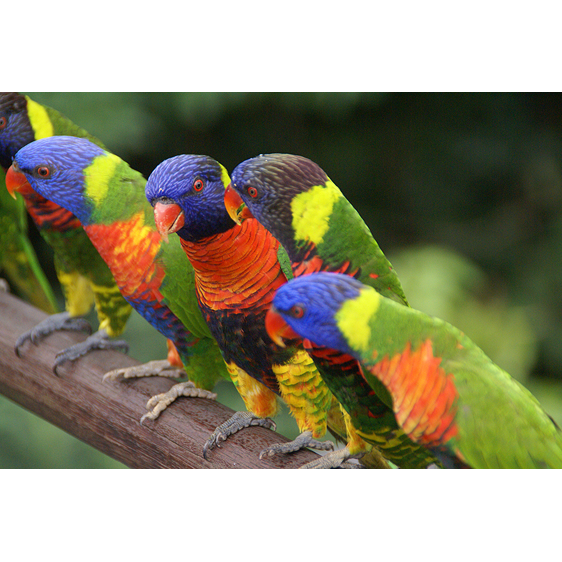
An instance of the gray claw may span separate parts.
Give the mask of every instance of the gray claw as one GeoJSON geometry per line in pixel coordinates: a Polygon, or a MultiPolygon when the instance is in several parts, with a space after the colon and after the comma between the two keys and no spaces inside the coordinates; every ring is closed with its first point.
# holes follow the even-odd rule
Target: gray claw
{"type": "Polygon", "coordinates": [[[351,455],[347,446],[339,450],[330,452],[316,460],[310,462],[300,467],[302,469],[320,469],[343,468],[363,468],[361,465],[353,463],[347,462],[351,459],[356,458],[360,458],[365,453],[361,453],[357,455],[351,455]]]}
{"type": "Polygon", "coordinates": [[[53,368],[53,372],[58,376],[57,368],[63,363],[67,361],[73,361],[93,350],[105,350],[114,349],[127,353],[129,348],[128,342],[121,340],[114,340],[110,339],[105,330],[102,329],[90,336],[84,341],[61,351],[56,354],[53,368]]]}
{"type": "Polygon", "coordinates": [[[88,321],[81,317],[71,317],[68,311],[51,315],[27,332],[19,336],[15,343],[14,349],[17,356],[21,357],[20,349],[24,344],[28,340],[36,345],[46,336],[56,331],[74,331],[85,332],[91,335],[92,329],[88,321]]]}
{"type": "Polygon", "coordinates": [[[203,449],[203,456],[206,460],[208,451],[215,447],[220,448],[220,442],[225,441],[231,435],[244,428],[252,426],[259,426],[275,430],[277,425],[270,418],[261,418],[250,412],[236,412],[231,418],[216,428],[214,432],[205,443],[203,449]]]}
{"type": "Polygon", "coordinates": [[[304,448],[313,448],[319,450],[333,450],[333,443],[330,441],[323,441],[325,442],[318,441],[312,438],[312,431],[305,431],[298,436],[293,441],[286,443],[281,443],[272,445],[261,451],[259,457],[261,459],[265,456],[272,456],[276,454],[285,454],[294,452],[304,448]]]}

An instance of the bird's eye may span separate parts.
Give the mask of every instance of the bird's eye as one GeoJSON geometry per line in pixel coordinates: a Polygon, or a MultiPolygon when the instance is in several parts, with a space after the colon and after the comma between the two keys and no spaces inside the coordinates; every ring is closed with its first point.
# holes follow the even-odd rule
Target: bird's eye
{"type": "Polygon", "coordinates": [[[196,191],[200,191],[203,189],[204,185],[204,183],[202,179],[200,178],[198,178],[194,181],[193,188],[196,191]]]}
{"type": "Polygon", "coordinates": [[[51,175],[51,171],[49,167],[45,166],[40,166],[36,168],[36,173],[39,177],[43,178],[47,178],[51,175]]]}
{"type": "Polygon", "coordinates": [[[0,130],[4,129],[6,127],[7,123],[7,118],[4,116],[0,116],[0,130]]]}
{"type": "Polygon", "coordinates": [[[302,318],[304,314],[304,308],[299,305],[295,305],[291,307],[290,311],[290,315],[294,318],[302,318]]]}
{"type": "Polygon", "coordinates": [[[247,188],[247,192],[252,198],[256,198],[258,195],[258,190],[254,187],[249,187],[247,188]]]}

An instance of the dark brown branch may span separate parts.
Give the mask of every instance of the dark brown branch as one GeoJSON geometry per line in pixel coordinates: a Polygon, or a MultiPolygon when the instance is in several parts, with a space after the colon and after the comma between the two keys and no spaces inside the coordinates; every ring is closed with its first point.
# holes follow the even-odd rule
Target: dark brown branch
{"type": "Polygon", "coordinates": [[[245,429],[232,436],[218,449],[210,450],[208,462],[202,455],[203,444],[215,427],[230,417],[234,411],[218,402],[195,398],[180,398],[154,421],[147,420],[142,426],[138,421],[146,411],[146,402],[151,396],[168,390],[175,381],[157,377],[119,382],[102,382],[102,375],[111,369],[138,364],[134,359],[114,351],[96,351],[72,363],[66,363],[58,369],[60,377],[52,373],[53,360],[58,351],[84,339],[86,335],[61,332],[49,336],[37,346],[29,343],[23,348],[22,359],[14,354],[14,344],[17,337],[46,317],[44,313],[9,294],[0,292],[0,393],[76,437],[132,468],[295,468],[319,457],[314,453],[307,450],[288,455],[259,460],[259,451],[270,444],[288,441],[285,437],[264,428],[256,427],[245,429]]]}

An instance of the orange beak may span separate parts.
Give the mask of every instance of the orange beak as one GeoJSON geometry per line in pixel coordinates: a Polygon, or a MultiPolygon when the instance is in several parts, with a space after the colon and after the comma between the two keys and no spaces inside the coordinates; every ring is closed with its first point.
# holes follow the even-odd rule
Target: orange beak
{"type": "Polygon", "coordinates": [[[26,177],[23,172],[21,172],[17,163],[13,162],[6,174],[5,180],[7,189],[11,196],[16,199],[15,191],[23,193],[27,191],[33,191],[33,190],[26,177]]]}
{"type": "Polygon", "coordinates": [[[168,240],[168,235],[176,232],[184,226],[185,220],[184,214],[180,206],[174,203],[169,203],[157,202],[154,206],[154,214],[156,226],[163,239],[167,242],[168,240]]]}
{"type": "Polygon", "coordinates": [[[300,339],[300,336],[287,324],[283,318],[277,311],[273,305],[268,311],[266,315],[265,322],[266,331],[274,343],[281,347],[285,347],[284,339],[300,339]]]}
{"type": "Polygon", "coordinates": [[[239,194],[232,188],[231,183],[225,190],[224,204],[231,219],[239,225],[246,219],[254,218],[251,212],[245,204],[239,194]]]}

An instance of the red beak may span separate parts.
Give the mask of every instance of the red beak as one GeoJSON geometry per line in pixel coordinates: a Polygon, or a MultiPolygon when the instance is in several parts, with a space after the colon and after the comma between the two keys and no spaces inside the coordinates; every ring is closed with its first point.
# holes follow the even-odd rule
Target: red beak
{"type": "Polygon", "coordinates": [[[19,167],[16,162],[13,162],[6,174],[5,180],[7,189],[11,196],[15,199],[16,198],[15,191],[23,193],[27,191],[33,191],[33,190],[26,177],[23,172],[20,171],[19,167]]]}
{"type": "Polygon", "coordinates": [[[283,339],[301,339],[299,335],[287,324],[283,318],[277,311],[273,305],[268,311],[266,315],[265,322],[266,331],[274,343],[281,347],[285,347],[283,339]]]}
{"type": "Polygon", "coordinates": [[[183,212],[179,205],[172,203],[157,202],[154,206],[154,214],[156,226],[163,239],[167,242],[169,234],[176,232],[184,226],[185,221],[185,217],[183,212]]]}
{"type": "Polygon", "coordinates": [[[246,219],[254,218],[251,212],[245,204],[239,194],[232,188],[231,183],[225,190],[224,204],[231,219],[239,225],[246,219]]]}

